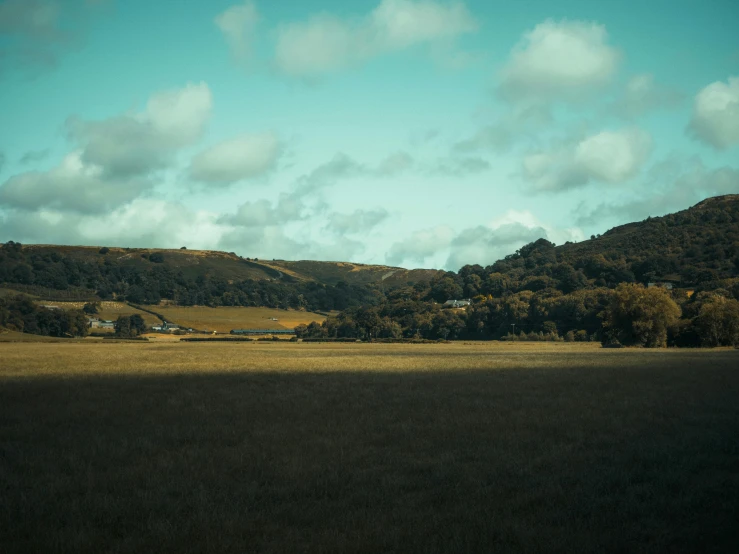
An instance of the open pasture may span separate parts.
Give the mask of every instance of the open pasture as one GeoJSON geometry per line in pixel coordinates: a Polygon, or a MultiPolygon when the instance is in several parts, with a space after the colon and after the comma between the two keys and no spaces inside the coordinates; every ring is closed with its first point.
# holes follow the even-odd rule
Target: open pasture
{"type": "Polygon", "coordinates": [[[735,552],[739,532],[739,350],[603,350],[592,344],[443,344],[423,345],[255,343],[113,344],[89,341],[73,343],[0,343],[0,552],[19,552],[423,552],[735,552]]]}
{"type": "Polygon", "coordinates": [[[313,321],[323,322],[325,316],[309,312],[293,310],[282,310],[258,307],[230,307],[226,306],[214,308],[197,306],[189,307],[165,305],[166,306],[144,306],[152,311],[161,314],[168,320],[178,324],[182,327],[226,333],[233,329],[242,328],[277,329],[291,329],[302,323],[308,324],[313,321]],[[277,322],[270,319],[276,318],[277,322]]]}

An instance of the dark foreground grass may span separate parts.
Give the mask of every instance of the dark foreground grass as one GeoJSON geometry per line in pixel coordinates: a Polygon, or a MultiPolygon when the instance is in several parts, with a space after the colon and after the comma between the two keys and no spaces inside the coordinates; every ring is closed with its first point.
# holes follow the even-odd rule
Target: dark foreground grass
{"type": "MultiPolygon", "coordinates": [[[[564,355],[552,351],[550,368],[508,369],[498,361],[495,369],[434,370],[309,372],[291,371],[220,371],[216,373],[152,374],[89,372],[65,376],[6,377],[0,381],[0,552],[369,552],[736,552],[739,544],[739,355],[728,351],[645,356],[640,351],[620,352],[585,351],[564,355]]],[[[408,360],[425,348],[398,349],[404,367],[414,368],[408,360]]],[[[357,346],[357,361],[380,353],[357,346]]],[[[147,345],[115,345],[124,360],[125,348],[152,348],[147,345]]],[[[294,365],[299,365],[301,349],[290,351],[294,365]]],[[[95,363],[80,356],[79,364],[95,363]]]]}

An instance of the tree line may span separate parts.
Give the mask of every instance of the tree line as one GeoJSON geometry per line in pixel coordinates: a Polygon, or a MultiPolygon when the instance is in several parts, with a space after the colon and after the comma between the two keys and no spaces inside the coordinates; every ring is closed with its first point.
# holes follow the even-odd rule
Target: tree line
{"type": "Polygon", "coordinates": [[[87,335],[89,328],[86,314],[81,310],[72,310],[50,309],[37,305],[30,297],[23,295],[0,298],[0,327],[21,332],[54,337],[83,337],[87,335]]]}
{"type": "Polygon", "coordinates": [[[11,241],[0,246],[0,283],[22,286],[32,294],[34,285],[52,291],[83,290],[101,300],[113,299],[138,304],[157,304],[163,299],[171,300],[180,305],[264,307],[316,311],[342,310],[350,307],[379,301],[382,293],[377,285],[358,285],[341,282],[334,285],[293,280],[286,277],[285,281],[249,279],[235,280],[208,273],[192,275],[167,265],[163,253],[153,253],[146,258],[152,262],[143,268],[118,264],[107,255],[107,249],[101,248],[97,262],[73,258],[61,251],[41,252],[25,248],[19,243],[11,241]]]}
{"type": "Polygon", "coordinates": [[[599,288],[583,289],[566,294],[554,289],[503,293],[499,296],[481,295],[473,297],[471,305],[463,309],[446,309],[434,299],[434,291],[440,282],[394,290],[380,305],[358,307],[345,310],[320,324],[316,322],[296,327],[297,336],[305,338],[354,338],[362,340],[389,338],[428,339],[598,341],[608,345],[659,347],[664,346],[739,346],[739,278],[727,281],[728,288],[713,288],[688,295],[684,290],[670,291],[660,287],[649,288],[637,283],[622,283],[614,289],[599,288]]]}
{"type": "Polygon", "coordinates": [[[381,338],[551,340],[594,340],[610,344],[673,345],[685,346],[735,344],[739,293],[739,201],[734,197],[718,197],[679,213],[617,227],[588,241],[557,246],[542,238],[487,266],[468,264],[456,272],[438,272],[432,280],[390,287],[373,284],[322,283],[291,280],[234,280],[212,273],[188,274],[168,265],[163,253],[148,254],[149,265],[133,267],[114,263],[102,248],[96,261],[79,260],[56,251],[38,252],[11,241],[0,247],[0,282],[62,290],[74,287],[93,292],[97,298],[123,300],[137,304],[155,304],[165,298],[180,305],[231,306],[258,306],[319,311],[340,311],[339,315],[298,329],[300,336],[368,339],[381,338]],[[444,310],[441,306],[446,300],[469,298],[472,304],[464,310],[444,310]],[[645,286],[652,282],[673,284],[673,291],[645,286]]]}

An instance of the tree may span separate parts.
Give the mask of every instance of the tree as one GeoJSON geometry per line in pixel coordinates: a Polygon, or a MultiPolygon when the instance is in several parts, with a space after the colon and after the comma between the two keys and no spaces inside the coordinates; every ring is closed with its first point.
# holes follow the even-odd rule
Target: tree
{"type": "Polygon", "coordinates": [[[664,289],[656,287],[646,288],[637,284],[620,284],[613,293],[610,304],[603,312],[603,325],[605,332],[603,343],[619,343],[625,345],[634,345],[652,347],[665,347],[667,342],[667,331],[678,322],[681,314],[681,309],[664,289]]]}
{"type": "Polygon", "coordinates": [[[117,319],[115,323],[115,335],[122,337],[131,337],[131,326],[130,317],[121,315],[117,319]]]}
{"type": "Polygon", "coordinates": [[[145,321],[140,314],[136,314],[129,316],[130,322],[130,328],[132,336],[138,336],[146,332],[147,328],[145,321]]]}
{"type": "Polygon", "coordinates": [[[717,295],[702,304],[699,314],[693,322],[701,342],[705,346],[739,346],[739,301],[717,295]]]}
{"type": "Polygon", "coordinates": [[[143,318],[140,314],[135,314],[130,316],[119,316],[115,323],[115,334],[121,337],[130,338],[137,337],[143,333],[146,332],[147,328],[146,324],[143,318]]]}
{"type": "Polygon", "coordinates": [[[83,308],[83,312],[89,315],[91,315],[99,313],[99,309],[100,305],[98,302],[89,302],[84,304],[83,308]]]}

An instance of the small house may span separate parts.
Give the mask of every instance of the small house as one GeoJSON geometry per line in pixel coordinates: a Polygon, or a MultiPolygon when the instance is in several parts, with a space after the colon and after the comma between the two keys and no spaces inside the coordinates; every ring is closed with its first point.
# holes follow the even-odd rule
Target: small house
{"type": "Polygon", "coordinates": [[[464,300],[447,300],[442,306],[442,308],[449,308],[456,309],[465,308],[471,304],[471,299],[466,299],[464,300]]]}

